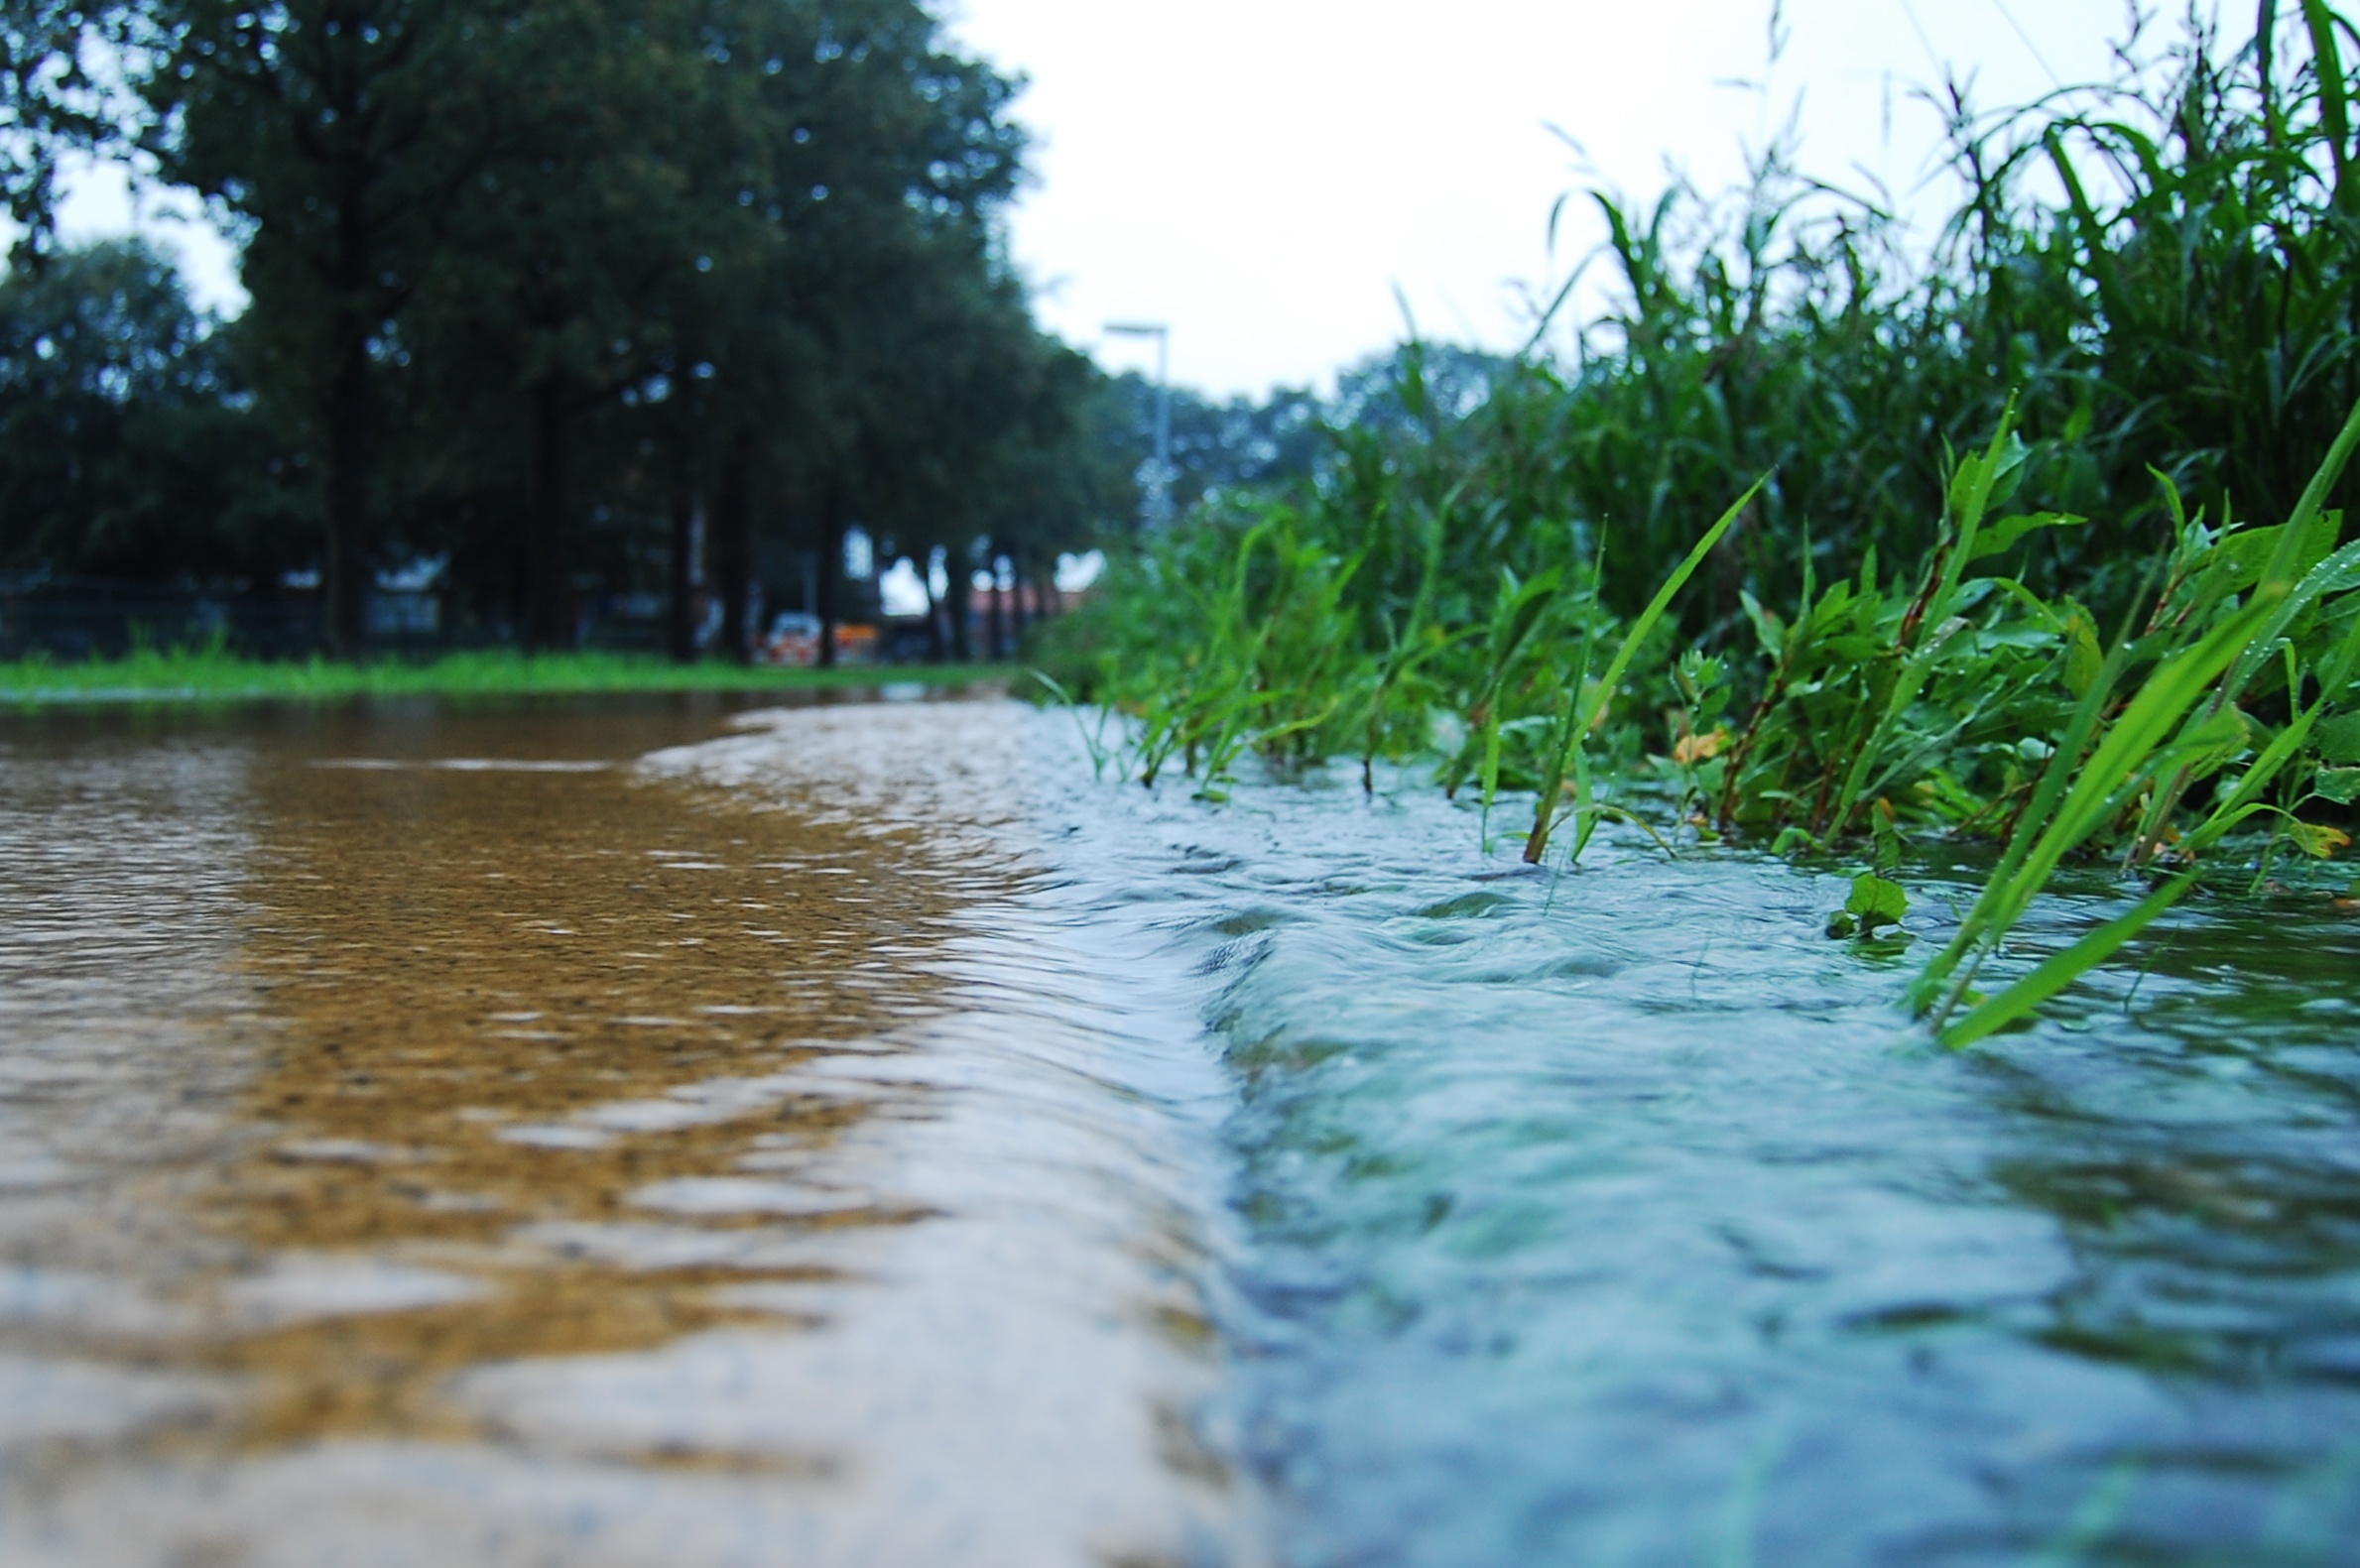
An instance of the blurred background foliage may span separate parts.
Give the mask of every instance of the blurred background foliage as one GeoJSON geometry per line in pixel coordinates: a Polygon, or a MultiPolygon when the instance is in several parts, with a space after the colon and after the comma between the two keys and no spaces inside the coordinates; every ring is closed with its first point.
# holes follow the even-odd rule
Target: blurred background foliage
{"type": "Polygon", "coordinates": [[[1106,437],[1116,394],[1084,358],[1040,332],[1001,248],[998,213],[1023,177],[1024,136],[1009,114],[1017,84],[947,46],[933,17],[910,0],[8,0],[0,12],[0,177],[22,231],[0,299],[0,572],[150,578],[265,593],[316,573],[330,648],[358,651],[377,574],[439,560],[445,605],[467,626],[545,649],[572,644],[586,593],[669,595],[674,650],[691,652],[701,589],[723,608],[723,648],[745,648],[750,586],[800,606],[807,581],[830,618],[870,611],[841,567],[848,531],[865,529],[881,560],[944,558],[955,597],[976,565],[1034,580],[1135,512],[1134,467],[1106,437]],[[252,302],[233,324],[194,311],[163,257],[134,243],[62,248],[51,222],[62,159],[115,158],[199,194],[242,242],[241,277],[252,302]]]}

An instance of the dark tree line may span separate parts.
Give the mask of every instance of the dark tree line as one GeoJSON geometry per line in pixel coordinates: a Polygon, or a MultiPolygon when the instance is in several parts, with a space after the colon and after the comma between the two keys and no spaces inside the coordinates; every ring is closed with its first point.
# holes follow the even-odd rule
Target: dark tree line
{"type": "Polygon", "coordinates": [[[139,0],[104,10],[11,0],[0,5],[0,177],[24,230],[0,296],[0,565],[274,579],[292,566],[319,571],[331,647],[359,648],[373,574],[406,559],[442,555],[459,612],[545,649],[573,643],[585,587],[668,592],[673,651],[693,654],[692,583],[707,582],[724,610],[723,647],[746,649],[751,587],[783,559],[815,558],[822,614],[841,613],[845,536],[863,527],[883,558],[946,556],[955,600],[974,565],[1034,574],[1133,509],[1129,469],[1101,439],[1107,391],[1085,359],[1041,332],[998,245],[997,215],[1024,172],[1012,82],[948,47],[932,15],[911,0],[139,0]],[[199,192],[240,233],[248,310],[217,330],[192,313],[166,264],[136,243],[62,251],[47,226],[59,153],[72,146],[147,161],[163,181],[199,192]]]}

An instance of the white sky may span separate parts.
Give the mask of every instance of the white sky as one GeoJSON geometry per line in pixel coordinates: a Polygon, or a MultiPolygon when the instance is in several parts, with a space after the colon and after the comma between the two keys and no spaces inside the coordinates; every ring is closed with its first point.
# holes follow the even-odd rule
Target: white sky
{"type": "MultiPolygon", "coordinates": [[[[1937,60],[1979,70],[1978,101],[1997,106],[2103,73],[2123,0],[1788,0],[1789,42],[1768,95],[1722,82],[1764,75],[1771,0],[959,0],[953,29],[986,57],[1032,78],[1019,114],[1038,133],[1036,185],[1014,214],[1013,250],[1039,289],[1044,321],[1114,368],[1153,369],[1153,345],[1100,336],[1109,319],[1169,321],[1174,380],[1220,395],[1327,380],[1333,370],[1404,335],[1397,286],[1425,335],[1507,347],[1523,340],[1512,284],[1552,274],[1547,219],[1556,196],[1595,178],[1636,196],[1661,191],[1668,159],[1713,191],[1742,172],[1741,137],[1761,142],[1801,95],[1805,167],[1837,180],[1863,165],[1902,196],[1925,174],[1939,122],[1909,90],[1938,78],[1937,60]],[[1588,176],[1551,124],[1587,151],[1588,176]]],[[[1589,249],[1603,231],[1586,209],[1569,206],[1553,276],[1589,249]]]]}
{"type": "MultiPolygon", "coordinates": [[[[1936,79],[1940,61],[1978,72],[1978,101],[1995,106],[2102,74],[2123,0],[1788,0],[1788,45],[1765,92],[1752,86],[1766,71],[1770,0],[953,0],[953,31],[969,47],[1031,79],[1018,114],[1036,132],[1035,182],[1013,213],[1012,248],[1037,289],[1044,322],[1114,368],[1153,368],[1153,345],[1102,335],[1109,319],[1168,321],[1174,380],[1221,395],[1329,380],[1335,369],[1402,337],[1401,293],[1426,335],[1507,348],[1525,336],[1517,285],[1557,279],[1600,235],[1587,206],[1570,202],[1552,260],[1546,229],[1554,199],[1596,181],[1644,199],[1663,189],[1669,163],[1715,191],[1739,177],[1744,141],[1760,144],[1800,99],[1807,169],[1847,181],[1862,168],[1903,198],[1927,175],[1938,122],[1910,92],[1936,79]]],[[[157,220],[187,205],[156,193],[144,198],[149,226],[180,247],[199,299],[234,308],[240,302],[229,249],[200,222],[157,220]]],[[[93,173],[62,214],[69,237],[123,231],[133,217],[120,176],[93,173]]]]}

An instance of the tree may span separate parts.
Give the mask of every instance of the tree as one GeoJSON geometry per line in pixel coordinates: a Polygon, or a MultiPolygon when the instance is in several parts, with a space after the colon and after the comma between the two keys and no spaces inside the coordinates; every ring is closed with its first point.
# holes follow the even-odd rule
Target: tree
{"type": "Polygon", "coordinates": [[[572,581],[581,501],[574,446],[579,422],[670,362],[673,339],[658,306],[668,282],[709,266],[717,204],[692,177],[713,122],[693,22],[700,8],[675,0],[540,0],[511,20],[473,67],[497,90],[506,122],[499,146],[453,197],[430,271],[432,348],[446,370],[460,365],[484,396],[521,405],[526,462],[524,637],[529,647],[570,647],[576,623],[572,581]]]}
{"type": "Polygon", "coordinates": [[[319,450],[324,476],[324,581],[330,646],[348,652],[360,644],[377,506],[378,380],[406,363],[399,321],[436,245],[449,203],[500,141],[504,118],[475,61],[515,21],[492,7],[452,0],[171,0],[140,12],[134,39],[157,64],[143,86],[152,117],[142,139],[164,177],[222,203],[250,227],[242,269],[264,380],[283,417],[319,450]]]}
{"type": "MultiPolygon", "coordinates": [[[[1307,476],[1326,447],[1329,411],[1309,389],[1278,388],[1260,402],[1240,396],[1222,404],[1178,386],[1171,390],[1171,456],[1176,472],[1171,490],[1175,513],[1181,513],[1218,492],[1307,476]]],[[[1108,381],[1094,394],[1104,405],[1091,416],[1105,461],[1119,461],[1142,485],[1153,455],[1158,388],[1134,371],[1108,381]]]]}
{"type": "Polygon", "coordinates": [[[0,283],[0,564],[140,578],[273,580],[301,556],[290,461],[255,408],[233,336],[191,307],[169,258],[136,241],[52,254],[40,268],[19,268],[0,283]]]}
{"type": "MultiPolygon", "coordinates": [[[[1024,139],[1007,114],[1016,86],[983,65],[944,50],[934,18],[909,0],[865,0],[824,11],[770,0],[747,0],[716,12],[704,35],[736,156],[723,164],[742,225],[715,245],[712,285],[677,317],[705,323],[683,340],[710,343],[711,388],[694,440],[704,469],[721,475],[714,534],[726,646],[736,654],[756,547],[758,497],[802,514],[801,536],[818,557],[823,658],[833,659],[838,565],[853,513],[908,507],[915,487],[905,464],[914,457],[937,473],[949,454],[922,448],[913,431],[941,429],[938,367],[1004,330],[1009,293],[996,262],[994,212],[1016,186],[1024,139]]],[[[970,402],[989,403],[993,390],[970,386],[970,402]]]]}
{"type": "Polygon", "coordinates": [[[11,264],[37,267],[55,246],[53,215],[61,158],[67,153],[113,146],[122,130],[120,104],[89,67],[108,42],[116,15],[103,5],[74,0],[0,0],[0,195],[20,231],[11,264]]]}
{"type": "MultiPolygon", "coordinates": [[[[542,648],[573,642],[576,583],[671,588],[673,651],[687,654],[698,518],[725,610],[725,647],[743,657],[752,578],[786,544],[837,562],[853,519],[929,547],[1025,554],[1062,480],[1036,448],[1089,422],[1059,409],[1094,383],[1040,337],[1000,251],[997,212],[1018,181],[1024,137],[1008,115],[1017,84],[948,48],[932,15],[910,0],[136,0],[95,13],[10,12],[11,68],[47,50],[48,70],[18,71],[34,139],[9,197],[40,206],[42,161],[73,138],[93,147],[113,134],[72,95],[64,51],[99,33],[122,42],[146,117],[126,134],[167,178],[214,199],[242,224],[251,312],[235,334],[258,421],[287,448],[318,512],[332,646],[358,646],[371,566],[422,551],[445,556],[459,598],[542,648]],[[988,488],[1020,481],[1035,493],[1022,518],[988,488]]],[[[837,572],[820,575],[830,622],[837,572]]]]}

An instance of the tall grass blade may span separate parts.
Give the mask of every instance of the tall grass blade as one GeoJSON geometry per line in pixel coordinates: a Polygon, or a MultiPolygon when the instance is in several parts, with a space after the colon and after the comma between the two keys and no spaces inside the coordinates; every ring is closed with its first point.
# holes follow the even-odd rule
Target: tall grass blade
{"type": "Polygon", "coordinates": [[[1691,576],[1767,485],[1770,477],[1767,473],[1745,491],[1687,552],[1633,623],[1602,675],[1595,704],[1583,709],[1579,681],[1567,698],[1567,713],[1571,721],[1545,776],[1534,826],[1524,851],[1525,862],[1536,865],[1543,859],[1557,816],[1557,795],[1567,770],[1606,711],[1625,670],[1691,576]]]}
{"type": "Polygon", "coordinates": [[[2184,896],[2195,885],[2193,871],[2174,877],[2128,912],[2093,929],[1936,1034],[1943,1046],[1955,1049],[1970,1045],[2029,1015],[2034,1009],[2106,960],[2184,896]]]}

